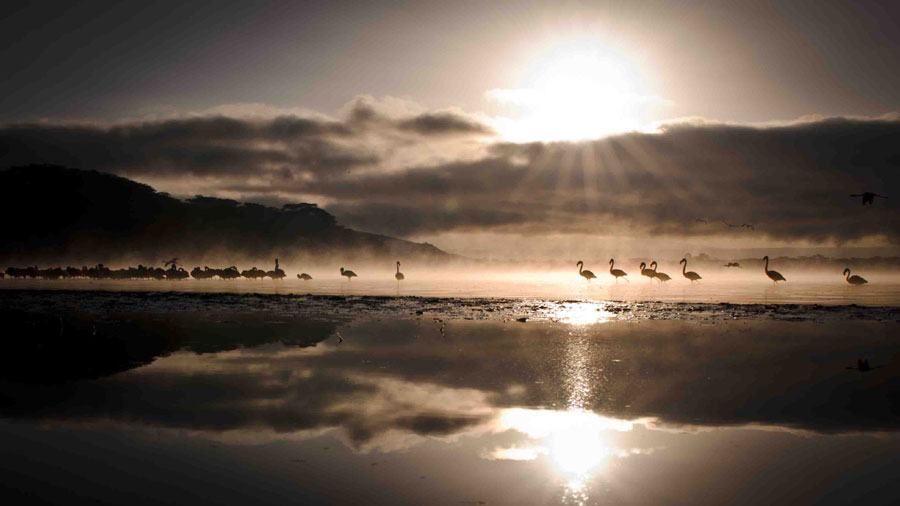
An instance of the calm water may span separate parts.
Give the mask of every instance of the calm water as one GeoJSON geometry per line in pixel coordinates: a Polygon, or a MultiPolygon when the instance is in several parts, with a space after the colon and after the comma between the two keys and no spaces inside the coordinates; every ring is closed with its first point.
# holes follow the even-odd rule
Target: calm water
{"type": "Polygon", "coordinates": [[[0,479],[6,496],[31,502],[130,504],[510,504],[896,504],[900,499],[900,375],[900,312],[894,307],[779,306],[655,303],[610,303],[576,300],[380,298],[0,290],[0,310],[6,326],[5,349],[0,358],[0,479]],[[865,373],[848,368],[866,357],[873,369],[865,373]]]}

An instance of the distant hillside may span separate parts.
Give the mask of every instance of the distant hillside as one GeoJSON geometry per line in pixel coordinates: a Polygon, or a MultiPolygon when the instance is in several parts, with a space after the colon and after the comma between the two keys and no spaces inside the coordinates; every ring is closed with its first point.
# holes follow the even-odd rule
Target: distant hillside
{"type": "Polygon", "coordinates": [[[0,243],[0,263],[28,265],[52,263],[86,264],[130,260],[151,263],[178,256],[186,262],[223,261],[228,263],[266,261],[279,256],[283,262],[380,261],[403,259],[432,262],[450,259],[450,255],[429,244],[421,244],[380,235],[355,231],[338,225],[334,217],[314,204],[298,203],[276,208],[224,199],[199,196],[184,201],[156,191],[149,186],[110,174],[43,165],[31,165],[0,170],[0,186],[4,194],[0,204],[4,219],[0,243]]]}

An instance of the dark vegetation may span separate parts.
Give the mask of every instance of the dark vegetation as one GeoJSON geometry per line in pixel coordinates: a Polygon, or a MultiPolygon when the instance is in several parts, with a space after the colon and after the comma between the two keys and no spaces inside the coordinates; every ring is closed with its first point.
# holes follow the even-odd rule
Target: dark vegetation
{"type": "Polygon", "coordinates": [[[331,214],[310,203],[290,204],[277,208],[225,199],[199,196],[186,200],[179,200],[143,184],[110,174],[46,165],[31,165],[0,170],[0,186],[5,190],[0,205],[4,218],[4,229],[0,237],[0,262],[16,265],[56,264],[60,262],[93,265],[118,259],[141,259],[152,265],[160,265],[163,259],[178,256],[189,262],[225,258],[231,263],[266,260],[266,265],[274,258],[328,261],[332,255],[349,260],[376,260],[414,257],[421,261],[443,260],[450,256],[435,247],[349,229],[338,225],[331,214]]]}

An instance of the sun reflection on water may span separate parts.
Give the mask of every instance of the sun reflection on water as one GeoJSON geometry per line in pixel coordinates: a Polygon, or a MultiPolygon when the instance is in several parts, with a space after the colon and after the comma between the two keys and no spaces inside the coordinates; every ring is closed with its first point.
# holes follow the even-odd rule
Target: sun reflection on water
{"type": "Polygon", "coordinates": [[[603,469],[610,459],[624,454],[611,444],[609,436],[611,431],[627,432],[632,430],[635,423],[643,422],[607,418],[590,411],[575,409],[559,411],[517,408],[502,411],[499,420],[498,430],[515,430],[524,434],[529,438],[529,445],[496,449],[488,458],[511,460],[534,460],[542,456],[547,458],[564,483],[564,501],[583,505],[588,499],[588,482],[596,474],[603,469]]]}
{"type": "Polygon", "coordinates": [[[615,314],[606,310],[606,304],[595,302],[566,302],[559,304],[555,307],[543,311],[544,317],[549,320],[578,326],[595,324],[607,322],[615,318],[615,314]]]}

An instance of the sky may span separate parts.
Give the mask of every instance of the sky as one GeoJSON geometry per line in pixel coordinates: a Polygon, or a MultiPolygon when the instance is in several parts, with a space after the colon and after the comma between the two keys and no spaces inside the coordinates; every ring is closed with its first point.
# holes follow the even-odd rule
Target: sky
{"type": "Polygon", "coordinates": [[[859,1],[733,2],[208,2],[94,2],[14,2],[0,21],[0,60],[7,74],[0,82],[0,164],[5,166],[39,162],[106,171],[136,179],[178,196],[212,195],[277,205],[299,201],[317,202],[353,228],[430,242],[457,253],[550,256],[617,245],[631,249],[652,240],[676,249],[710,246],[822,245],[897,246],[900,227],[895,198],[864,207],[848,196],[866,190],[890,196],[900,181],[900,3],[859,1]]]}

